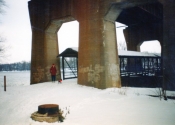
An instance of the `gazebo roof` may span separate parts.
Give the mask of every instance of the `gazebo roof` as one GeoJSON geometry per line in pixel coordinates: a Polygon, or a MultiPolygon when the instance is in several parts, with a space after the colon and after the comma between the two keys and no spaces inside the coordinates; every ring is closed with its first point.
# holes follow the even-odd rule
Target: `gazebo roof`
{"type": "Polygon", "coordinates": [[[57,56],[58,57],[78,57],[78,48],[74,47],[70,48],[68,48],[62,52],[62,53],[57,56]]]}

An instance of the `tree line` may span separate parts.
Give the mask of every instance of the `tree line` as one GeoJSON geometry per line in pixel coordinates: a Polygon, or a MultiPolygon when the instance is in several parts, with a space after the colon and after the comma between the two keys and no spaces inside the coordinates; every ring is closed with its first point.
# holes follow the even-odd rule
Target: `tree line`
{"type": "Polygon", "coordinates": [[[0,71],[19,71],[30,70],[31,64],[30,62],[22,61],[24,62],[20,62],[8,64],[0,64],[0,71]]]}
{"type": "MultiPolygon", "coordinates": [[[[21,71],[30,70],[31,66],[31,62],[21,61],[23,62],[19,62],[7,64],[0,64],[0,71],[21,71]]],[[[75,58],[66,58],[64,61],[64,66],[65,68],[69,68],[69,66],[72,68],[77,68],[77,59],[75,58]]],[[[62,59],[60,59],[60,68],[62,68],[62,59]]]]}

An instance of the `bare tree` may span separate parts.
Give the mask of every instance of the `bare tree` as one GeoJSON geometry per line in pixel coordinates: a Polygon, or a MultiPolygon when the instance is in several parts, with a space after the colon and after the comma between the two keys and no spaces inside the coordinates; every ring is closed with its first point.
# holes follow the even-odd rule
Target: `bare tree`
{"type": "Polygon", "coordinates": [[[0,61],[1,59],[4,55],[4,52],[5,48],[3,44],[4,41],[5,43],[5,39],[0,36],[0,61]]]}
{"type": "MultiPolygon", "coordinates": [[[[2,43],[6,40],[0,35],[0,62],[2,59],[3,56],[4,58],[4,51],[5,49],[2,43]]],[[[3,6],[4,8],[6,5],[4,0],[0,0],[0,14],[3,14],[4,12],[3,6]]]]}
{"type": "Polygon", "coordinates": [[[4,11],[3,12],[3,7],[6,6],[5,1],[4,0],[0,0],[0,11],[1,15],[4,11]]]}
{"type": "Polygon", "coordinates": [[[126,43],[124,42],[118,42],[118,50],[127,50],[126,43]]]}

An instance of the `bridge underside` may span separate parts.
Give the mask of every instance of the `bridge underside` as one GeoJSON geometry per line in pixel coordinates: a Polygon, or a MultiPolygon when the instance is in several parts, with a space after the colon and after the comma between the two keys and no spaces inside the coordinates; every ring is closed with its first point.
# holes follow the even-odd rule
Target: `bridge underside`
{"type": "Polygon", "coordinates": [[[115,21],[125,24],[128,26],[124,31],[126,41],[128,50],[140,51],[138,46],[144,41],[149,40],[158,40],[161,44],[162,48],[163,74],[163,82],[164,88],[173,89],[175,90],[175,68],[173,63],[175,54],[174,50],[175,46],[174,42],[175,38],[174,34],[175,30],[175,20],[174,16],[175,8],[175,1],[157,0],[114,0],[100,0],[102,1],[86,0],[31,0],[29,3],[29,9],[32,31],[32,48],[31,71],[31,84],[34,84],[42,82],[50,81],[49,67],[52,63],[56,63],[58,71],[57,76],[58,80],[61,77],[59,63],[59,59],[56,57],[59,51],[58,48],[59,43],[57,33],[62,24],[65,22],[76,20],[79,22],[79,36],[78,75],[78,84],[90,86],[103,89],[110,87],[121,87],[121,83],[117,48],[116,31],[115,21]]]}
{"type": "Polygon", "coordinates": [[[116,20],[116,21],[124,24],[127,26],[128,26],[124,31],[126,41],[128,50],[139,51],[140,51],[140,45],[144,42],[142,41],[157,40],[161,43],[162,43],[163,33],[163,6],[161,3],[157,2],[153,3],[150,3],[133,7],[126,9],[124,9],[116,20]]]}

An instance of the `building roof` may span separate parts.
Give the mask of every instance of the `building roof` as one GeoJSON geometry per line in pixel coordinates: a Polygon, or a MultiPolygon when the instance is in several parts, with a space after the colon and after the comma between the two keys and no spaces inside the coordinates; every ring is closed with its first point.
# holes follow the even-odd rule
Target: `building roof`
{"type": "Polygon", "coordinates": [[[62,53],[57,56],[58,57],[78,57],[78,48],[74,47],[70,48],[68,48],[63,51],[62,53]]]}
{"type": "Polygon", "coordinates": [[[132,56],[137,57],[135,56],[140,57],[160,57],[160,54],[154,53],[149,53],[141,52],[133,51],[129,51],[119,50],[118,53],[119,56],[132,56]]]}
{"type": "MultiPolygon", "coordinates": [[[[121,56],[126,57],[159,57],[162,55],[155,53],[148,53],[142,52],[132,51],[118,50],[118,54],[121,58],[121,56]]],[[[62,53],[57,56],[58,57],[64,56],[65,57],[78,57],[78,47],[71,47],[73,48],[68,48],[63,51],[62,53]]]]}

